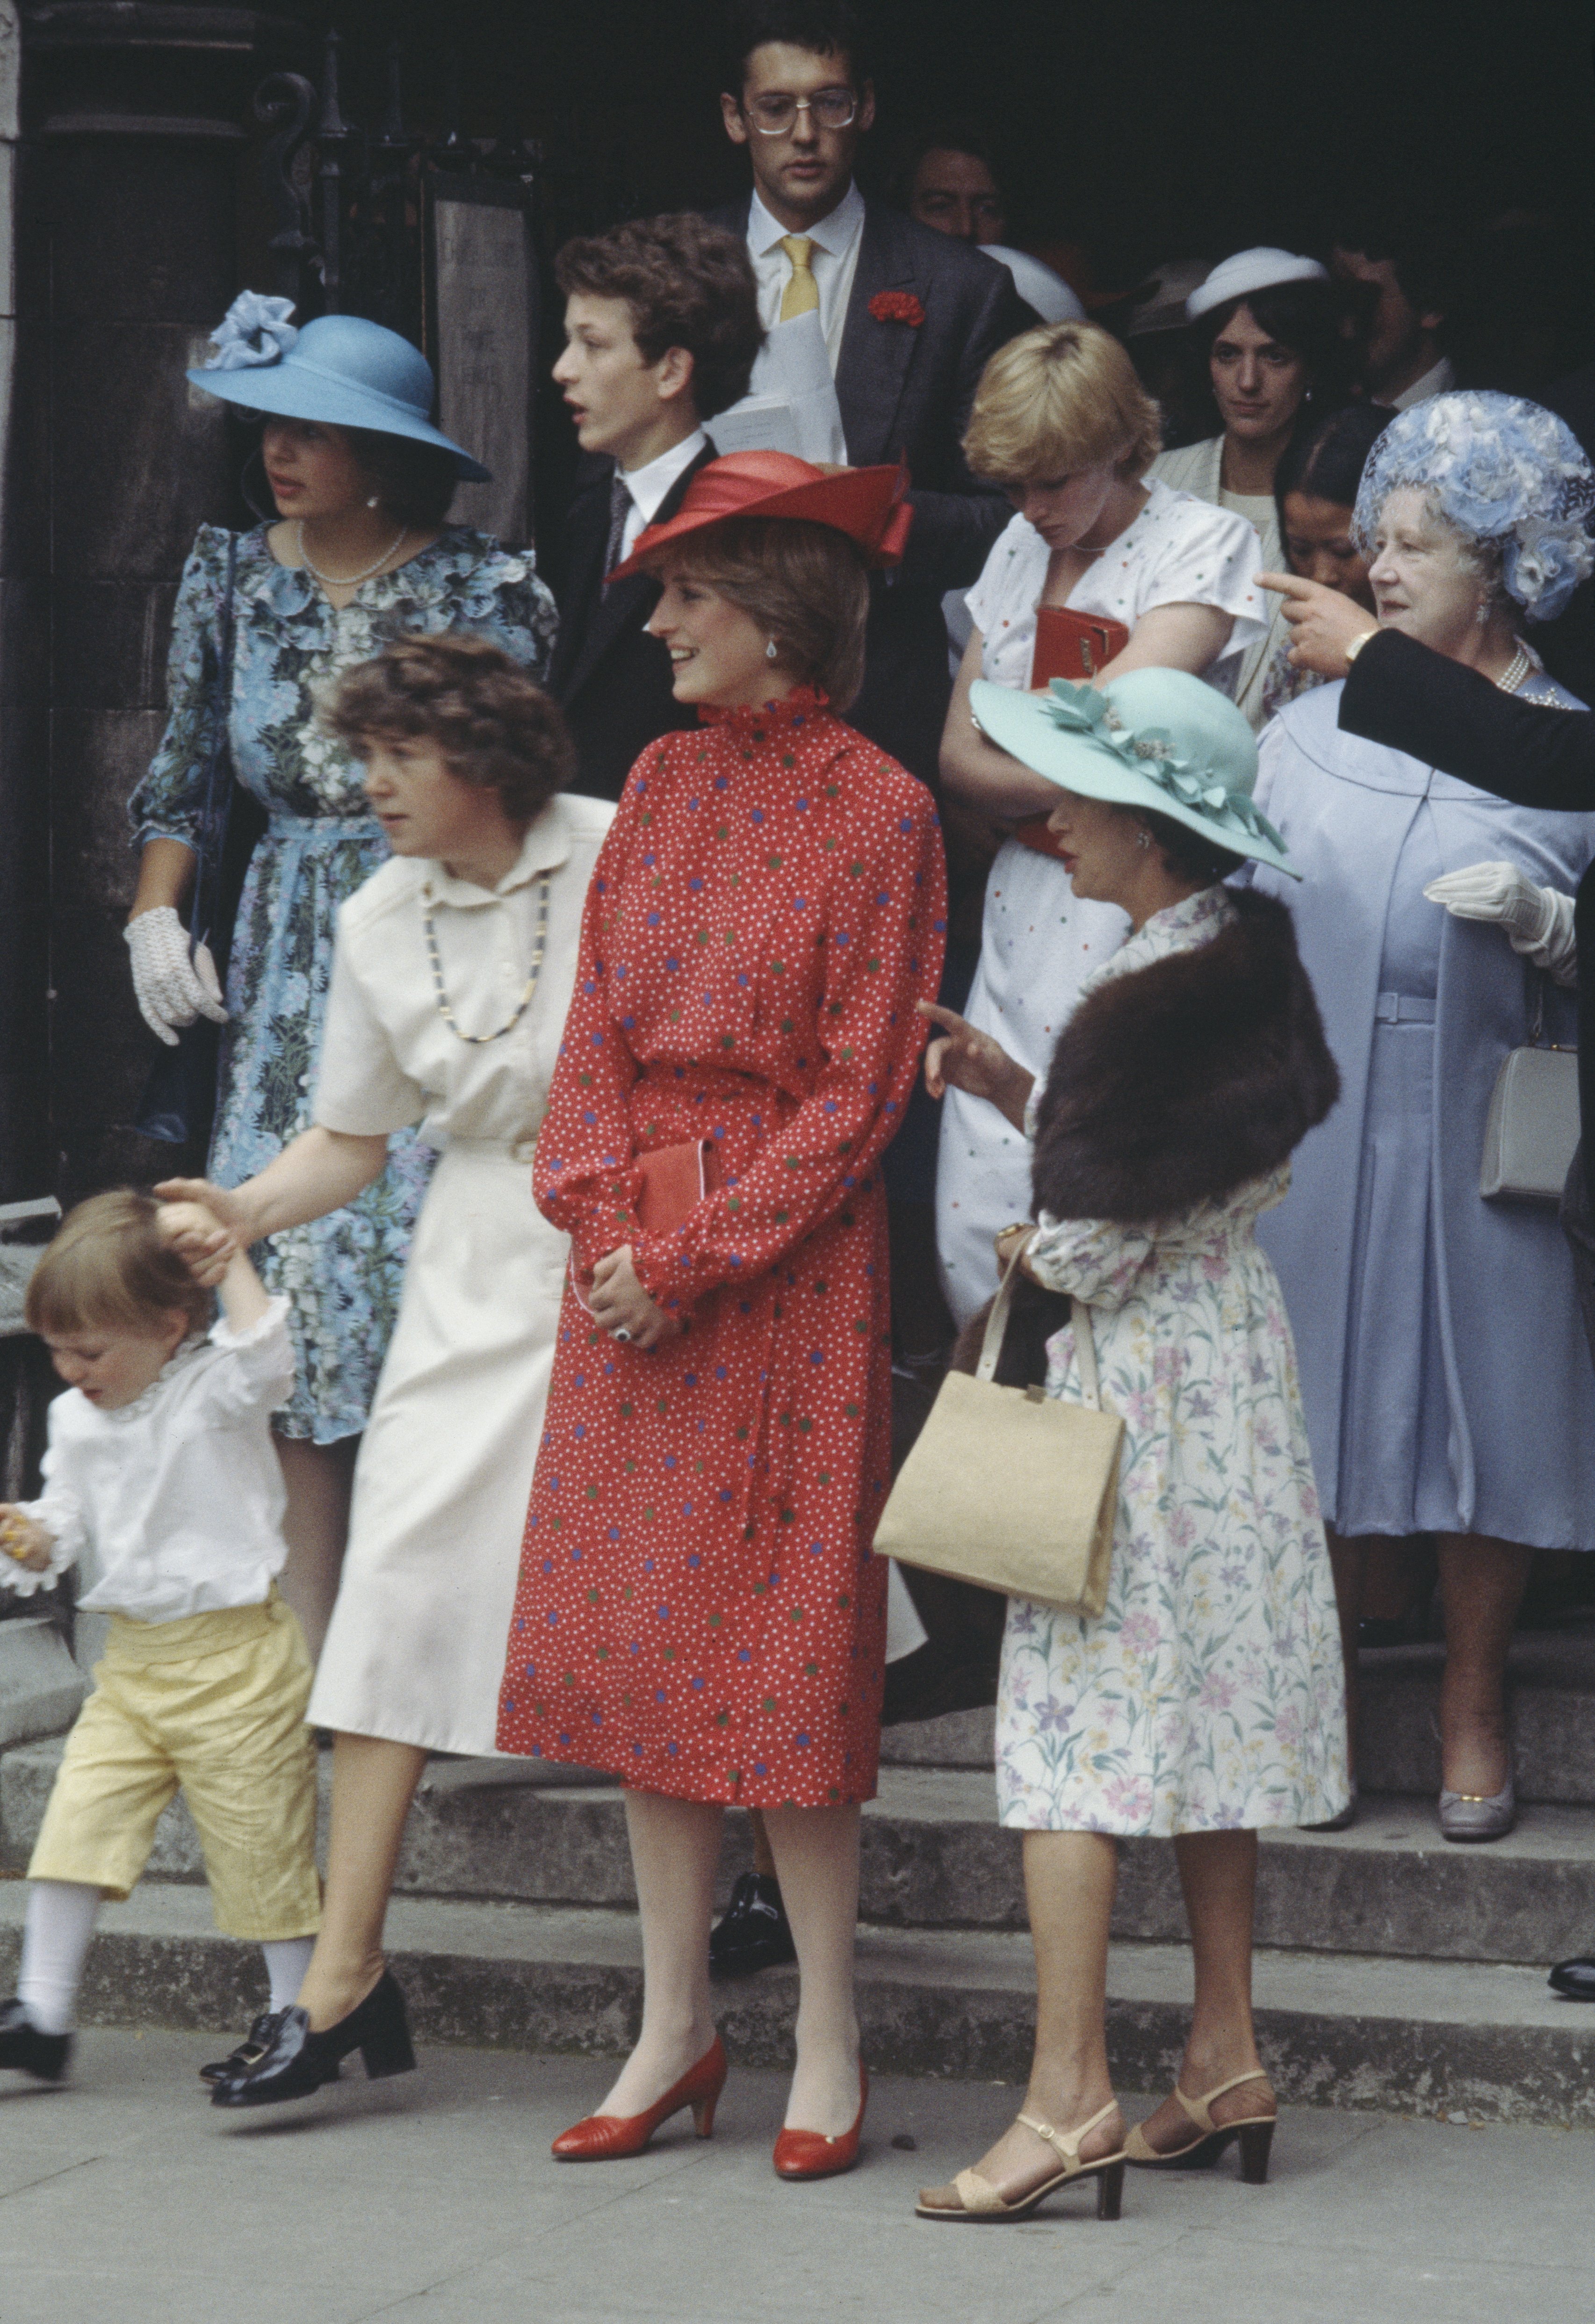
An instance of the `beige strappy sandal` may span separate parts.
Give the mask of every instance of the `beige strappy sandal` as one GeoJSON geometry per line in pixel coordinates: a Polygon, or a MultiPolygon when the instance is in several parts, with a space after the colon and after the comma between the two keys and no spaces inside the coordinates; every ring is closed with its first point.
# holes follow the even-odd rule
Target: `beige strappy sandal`
{"type": "Polygon", "coordinates": [[[1165,2153],[1150,2146],[1139,2124],[1129,2131],[1124,2149],[1128,2163],[1142,2168],[1200,2168],[1212,2164],[1232,2141],[1239,2140],[1243,2182],[1258,2185],[1266,2183],[1276,2117],[1272,2115],[1241,2118],[1219,2126],[1212,2121],[1211,2105],[1230,2091],[1255,2080],[1268,2080],[1267,2073],[1261,2068],[1239,2075],[1210,2090],[1201,2098],[1192,2099],[1176,2085],[1173,2095],[1198,2134],[1184,2146],[1165,2153]]]}
{"type": "Polygon", "coordinates": [[[928,2205],[923,2190],[916,2210],[921,2218],[944,2220],[997,2222],[1027,2218],[1054,2192],[1074,2181],[1094,2177],[1097,2181],[1097,2218],[1117,2220],[1120,2216],[1126,2149],[1083,2163],[1080,2153],[1082,2141],[1115,2112],[1118,2100],[1111,2100],[1095,2115],[1066,2135],[1046,2122],[1021,2113],[1017,2121],[1054,2148],[1065,2167],[1024,2196],[1009,2203],[992,2184],[972,2168],[958,2172],[953,2184],[960,2199],[960,2207],[928,2205]]]}

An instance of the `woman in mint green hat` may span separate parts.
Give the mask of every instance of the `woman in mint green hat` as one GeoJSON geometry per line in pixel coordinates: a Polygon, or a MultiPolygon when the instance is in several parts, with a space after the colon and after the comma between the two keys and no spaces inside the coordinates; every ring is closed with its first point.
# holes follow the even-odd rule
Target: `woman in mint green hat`
{"type": "MultiPolygon", "coordinates": [[[[251,1177],[309,1124],[338,908],[388,857],[388,844],[366,802],[359,765],[317,722],[318,692],[403,631],[481,632],[540,677],[552,648],[556,613],[530,556],[446,520],[455,484],[486,472],[432,424],[431,366],[403,337],[360,317],[327,315],[295,331],[290,301],[243,292],[216,332],[214,362],[188,374],[199,390],[264,418],[260,454],[278,518],[240,536],[201,527],[178,592],[169,664],[170,721],[149,771],[130,802],[143,861],[127,933],[135,991],[147,1024],[167,1044],[200,1014],[224,1024],[216,1122],[206,1174],[227,1187],[251,1177]],[[228,627],[233,635],[227,727],[233,776],[269,818],[250,862],[234,929],[225,1000],[203,949],[193,960],[180,917],[194,885],[217,696],[228,627]]],[[[408,1131],[394,1138],[383,1176],[346,1209],[272,1239],[261,1261],[268,1289],[290,1295],[299,1386],[274,1423],[289,1490],[286,1590],[317,1651],[336,1593],[355,1455],[394,1321],[410,1233],[431,1166],[429,1151],[408,1131]]]]}
{"type": "Polygon", "coordinates": [[[920,2215],[942,2220],[1018,2219],[1068,2179],[1095,2175],[1105,2216],[1114,2216],[1124,2164],[1203,2160],[1239,2135],[1247,2178],[1265,2176],[1275,2102],[1256,2051],[1249,1997],[1257,1831],[1323,1821],[1348,1800],[1343,1686],[1332,1585],[1283,1298],[1254,1233],[1258,1214],[1283,1198],[1293,1148],[1332,1106],[1339,1085],[1284,903],[1223,883],[1247,860],[1292,873],[1277,834],[1253,806],[1257,746],[1238,709],[1188,672],[1145,668],[1097,689],[1056,682],[1046,696],[976,683],[971,709],[991,741],[1058,788],[1050,822],[1079,896],[1120,906],[1132,934],[1086,982],[1041,1086],[987,1035],[941,1009],[926,1072],[933,1095],[954,1085],[997,1106],[1032,1143],[1034,1220],[999,1239],[1001,1258],[1024,1241],[1025,1312],[1015,1311],[999,1377],[1081,1400],[1069,1295],[1089,1304],[1103,1403],[1126,1420],[1109,1597],[1100,1618],[1010,1599],[998,1697],[997,1777],[1000,1821],[1021,1831],[1038,1984],[1037,2049],[1025,2108],[977,2167],[921,2197],[920,2215]],[[1195,2004],[1176,2093],[1128,2137],[1109,2080],[1102,2017],[1118,1836],[1174,1840],[1194,1950],[1195,2004]]]}

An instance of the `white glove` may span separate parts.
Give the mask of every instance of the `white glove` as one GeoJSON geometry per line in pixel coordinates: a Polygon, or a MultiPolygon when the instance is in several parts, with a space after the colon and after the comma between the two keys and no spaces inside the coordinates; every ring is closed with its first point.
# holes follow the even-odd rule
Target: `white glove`
{"type": "Polygon", "coordinates": [[[199,1014],[220,1025],[228,1019],[209,949],[200,945],[190,962],[187,934],[174,908],[168,906],[148,909],[129,921],[124,934],[131,954],[133,981],[139,1009],[149,1028],[167,1046],[177,1046],[177,1028],[189,1027],[199,1014]]]}
{"type": "Polygon", "coordinates": [[[1520,868],[1507,862],[1481,862],[1437,879],[1424,889],[1424,898],[1442,905],[1455,917],[1502,925],[1514,949],[1565,987],[1574,984],[1577,973],[1572,897],[1554,889],[1538,887],[1520,868]]]}

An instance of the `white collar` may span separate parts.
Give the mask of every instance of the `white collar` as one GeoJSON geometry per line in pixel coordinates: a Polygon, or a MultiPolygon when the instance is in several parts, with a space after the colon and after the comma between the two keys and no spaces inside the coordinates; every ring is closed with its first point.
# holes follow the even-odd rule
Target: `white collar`
{"type": "Polygon", "coordinates": [[[474,909],[487,908],[530,883],[542,872],[557,871],[568,860],[571,845],[570,816],[562,798],[556,794],[529,826],[515,864],[492,890],[452,875],[441,862],[428,859],[419,862],[421,900],[426,903],[445,903],[455,908],[474,909]]]}
{"type": "MultiPolygon", "coordinates": [[[[866,206],[854,183],[851,182],[845,195],[830,214],[804,230],[804,236],[836,259],[844,256],[862,230],[866,206]]],[[[766,256],[776,250],[792,230],[784,226],[771,215],[755,189],[751,198],[747,237],[750,249],[756,256],[766,256]]]]}
{"type": "Polygon", "coordinates": [[[650,522],[677,481],[709,442],[705,430],[701,427],[648,463],[632,471],[618,471],[645,523],[650,522]]]}
{"type": "Polygon", "coordinates": [[[1389,408],[1396,410],[1404,410],[1416,404],[1450,392],[1454,383],[1454,368],[1449,356],[1442,355],[1434,365],[1389,401],[1389,408]]]}

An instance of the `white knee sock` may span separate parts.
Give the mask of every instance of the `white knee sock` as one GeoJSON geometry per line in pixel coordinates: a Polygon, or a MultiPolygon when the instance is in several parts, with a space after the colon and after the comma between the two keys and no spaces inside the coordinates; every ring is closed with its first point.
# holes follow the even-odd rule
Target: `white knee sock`
{"type": "Polygon", "coordinates": [[[315,1939],[308,1936],[263,1943],[262,1949],[270,1982],[270,2008],[275,2012],[295,2002],[314,1950],[315,1939]]]}
{"type": "Polygon", "coordinates": [[[36,2030],[48,2034],[64,2034],[73,2028],[75,2001],[102,1896],[97,1886],[40,1879],[32,1884],[26,1912],[18,1996],[36,2030]]]}

